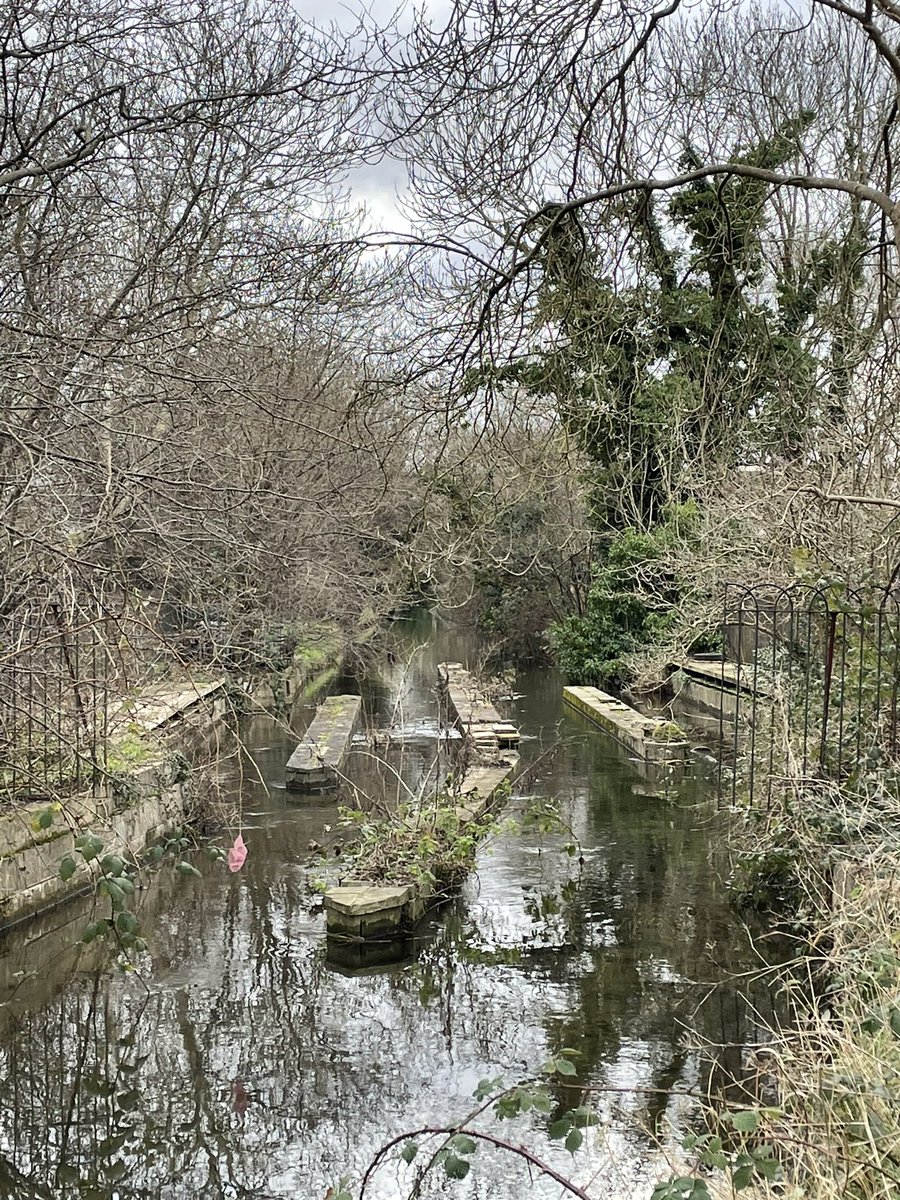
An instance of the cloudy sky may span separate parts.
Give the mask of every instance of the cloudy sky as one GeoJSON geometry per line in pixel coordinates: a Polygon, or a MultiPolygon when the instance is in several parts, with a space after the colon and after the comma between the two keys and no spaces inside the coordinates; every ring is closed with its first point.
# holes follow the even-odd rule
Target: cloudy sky
{"type": "MultiPolygon", "coordinates": [[[[337,25],[340,29],[351,30],[357,27],[363,14],[368,22],[385,25],[392,22],[401,27],[409,26],[414,12],[426,11],[436,20],[450,11],[450,0],[426,0],[414,4],[397,0],[367,0],[366,4],[354,0],[292,0],[293,6],[300,16],[320,26],[337,25]]],[[[400,200],[407,184],[405,165],[395,160],[387,159],[377,163],[368,164],[354,171],[348,180],[354,200],[366,207],[370,215],[369,227],[404,233],[409,232],[410,226],[400,209],[400,200]]]]}

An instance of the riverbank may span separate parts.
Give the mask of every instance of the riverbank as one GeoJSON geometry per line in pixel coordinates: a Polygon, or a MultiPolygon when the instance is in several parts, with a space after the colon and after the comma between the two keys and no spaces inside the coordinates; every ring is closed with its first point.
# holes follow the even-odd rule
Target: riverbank
{"type": "Polygon", "coordinates": [[[347,640],[337,626],[317,625],[297,642],[291,664],[279,672],[238,678],[212,677],[180,671],[171,679],[135,687],[104,714],[105,742],[94,747],[93,781],[88,788],[72,792],[65,784],[38,798],[9,803],[0,816],[0,932],[14,923],[28,919],[94,885],[96,864],[80,850],[85,839],[95,839],[107,854],[138,864],[149,848],[172,830],[205,818],[196,776],[218,757],[223,740],[233,740],[239,713],[246,708],[284,712],[321,691],[338,673],[347,652],[347,640]]]}

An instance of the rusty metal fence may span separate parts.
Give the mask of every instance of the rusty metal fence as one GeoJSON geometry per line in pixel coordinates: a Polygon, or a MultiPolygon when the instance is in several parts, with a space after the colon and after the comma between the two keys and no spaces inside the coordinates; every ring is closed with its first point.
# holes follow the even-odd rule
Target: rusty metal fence
{"type": "Polygon", "coordinates": [[[46,595],[25,601],[0,619],[0,802],[51,799],[96,788],[106,772],[111,708],[127,690],[132,673],[131,650],[122,613],[95,605],[71,606],[46,595]]]}
{"type": "Polygon", "coordinates": [[[720,778],[723,793],[735,800],[739,790],[753,801],[771,798],[773,788],[807,780],[848,781],[861,771],[900,759],[900,591],[894,588],[850,588],[836,582],[813,586],[796,585],[791,587],[726,585],[724,594],[721,654],[717,662],[722,678],[720,778]]]}

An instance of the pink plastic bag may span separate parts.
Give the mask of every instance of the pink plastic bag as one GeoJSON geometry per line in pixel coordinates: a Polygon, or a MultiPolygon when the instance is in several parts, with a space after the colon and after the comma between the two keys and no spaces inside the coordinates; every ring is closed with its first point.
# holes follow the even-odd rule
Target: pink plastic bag
{"type": "Polygon", "coordinates": [[[241,834],[238,834],[231,848],[229,848],[227,856],[227,863],[229,871],[236,872],[240,870],[247,858],[248,850],[244,842],[241,834]]]}

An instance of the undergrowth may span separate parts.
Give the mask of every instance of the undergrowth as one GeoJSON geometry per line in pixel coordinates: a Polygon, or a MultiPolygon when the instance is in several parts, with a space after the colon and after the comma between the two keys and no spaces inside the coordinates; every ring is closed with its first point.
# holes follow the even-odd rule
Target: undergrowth
{"type": "MultiPolygon", "coordinates": [[[[900,787],[894,770],[866,774],[851,787],[806,783],[785,788],[765,812],[751,811],[743,821],[737,868],[746,896],[767,908],[786,901],[805,953],[784,977],[790,1018],[772,1033],[772,1062],[780,1100],[780,1114],[768,1132],[794,1196],[818,1200],[895,1200],[900,1194],[900,787]]],[[[784,1197],[784,1187],[772,1191],[784,1197]]]]}
{"type": "Polygon", "coordinates": [[[389,885],[414,883],[427,884],[437,892],[447,891],[461,883],[473,867],[479,845],[499,827],[490,810],[479,814],[473,807],[476,802],[448,793],[441,793],[400,804],[389,815],[344,807],[340,811],[341,825],[354,831],[353,840],[343,856],[353,874],[370,882],[389,885]]]}

